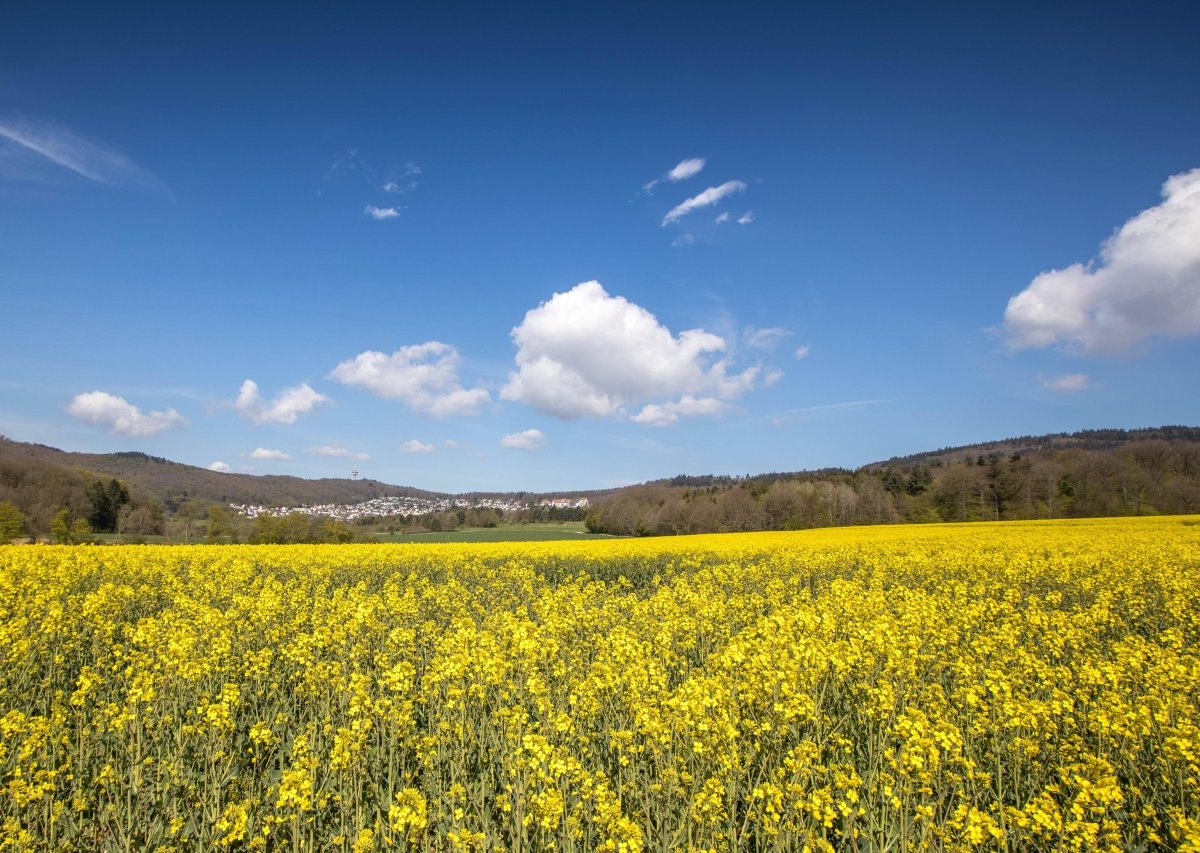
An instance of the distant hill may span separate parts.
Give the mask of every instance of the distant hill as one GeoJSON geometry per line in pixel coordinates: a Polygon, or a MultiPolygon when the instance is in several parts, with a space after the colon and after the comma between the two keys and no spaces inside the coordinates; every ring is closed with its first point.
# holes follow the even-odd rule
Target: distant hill
{"type": "MultiPolygon", "coordinates": [[[[1167,426],[1132,430],[1104,429],[1011,438],[935,450],[867,464],[855,470],[829,469],[748,475],[684,475],[613,490],[555,492],[554,497],[590,498],[589,522],[595,531],[615,533],[670,533],[760,529],[831,524],[1200,511],[1200,427],[1167,426]]],[[[69,452],[39,444],[16,442],[0,436],[0,501],[12,501],[27,518],[29,530],[47,531],[52,517],[63,507],[84,518],[95,506],[86,493],[99,480],[117,479],[129,489],[131,504],[159,517],[189,503],[254,504],[274,507],[358,503],[380,497],[524,499],[534,503],[546,495],[524,492],[449,495],[367,479],[306,479],[292,476],[221,473],[137,452],[98,454],[69,452]]]]}
{"type": "Polygon", "coordinates": [[[365,479],[306,479],[292,476],[222,473],[136,452],[102,454],[74,453],[39,444],[23,443],[0,438],[0,500],[12,501],[33,520],[37,529],[43,529],[44,517],[63,505],[81,514],[89,506],[82,493],[91,480],[115,478],[127,485],[138,500],[158,502],[169,512],[184,500],[194,499],[206,502],[290,506],[335,503],[356,503],[384,496],[432,497],[437,493],[365,479]]]}
{"type": "Polygon", "coordinates": [[[1200,428],[1182,425],[1130,430],[1106,429],[1012,438],[942,449],[871,463],[854,470],[829,469],[741,476],[685,475],[630,487],[592,505],[587,516],[588,530],[613,534],[644,535],[785,529],[861,524],[1200,513],[1200,428]]]}
{"type": "MultiPolygon", "coordinates": [[[[52,516],[64,506],[75,515],[86,516],[91,505],[84,493],[91,482],[116,478],[129,488],[135,503],[156,504],[171,513],[186,500],[224,504],[252,504],[274,507],[333,504],[354,504],[381,497],[445,498],[451,495],[367,479],[356,480],[335,478],[307,479],[293,476],[222,473],[138,452],[99,454],[71,452],[40,444],[18,442],[0,436],[0,501],[12,501],[27,516],[32,530],[45,531],[52,516]]],[[[536,502],[542,495],[523,492],[515,493],[469,493],[460,497],[526,498],[536,502]]],[[[554,497],[584,497],[609,493],[592,491],[554,492],[554,497]]]]}
{"type": "Polygon", "coordinates": [[[1084,430],[1072,433],[1059,433],[1036,436],[1024,436],[936,450],[891,459],[864,466],[870,471],[890,465],[912,465],[957,462],[968,458],[995,453],[1006,455],[1050,450],[1056,451],[1073,449],[1095,451],[1112,450],[1131,443],[1147,441],[1175,441],[1200,442],[1200,427],[1176,426],[1159,427],[1127,430],[1113,429],[1084,430]]]}

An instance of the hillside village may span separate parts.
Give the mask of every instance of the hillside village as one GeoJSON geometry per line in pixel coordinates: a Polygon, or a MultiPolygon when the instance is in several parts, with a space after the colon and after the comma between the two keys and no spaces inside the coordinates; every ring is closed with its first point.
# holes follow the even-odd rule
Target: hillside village
{"type": "Polygon", "coordinates": [[[273,507],[251,504],[232,504],[231,508],[242,516],[252,519],[262,516],[282,517],[292,513],[331,518],[350,523],[361,519],[422,516],[460,509],[489,509],[504,513],[523,511],[537,507],[557,509],[586,509],[589,504],[588,498],[544,498],[536,500],[521,500],[510,498],[482,498],[394,496],[377,498],[352,504],[323,504],[307,506],[273,507]]]}

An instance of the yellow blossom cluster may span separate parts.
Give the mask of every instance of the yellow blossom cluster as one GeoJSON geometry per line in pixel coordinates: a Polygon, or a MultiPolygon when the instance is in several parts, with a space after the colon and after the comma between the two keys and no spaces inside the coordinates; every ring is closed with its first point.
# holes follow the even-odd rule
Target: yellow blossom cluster
{"type": "Polygon", "coordinates": [[[630,540],[460,545],[0,547],[0,850],[414,850],[685,851],[776,850],[1200,850],[1200,519],[1173,518],[888,527],[630,540]]]}

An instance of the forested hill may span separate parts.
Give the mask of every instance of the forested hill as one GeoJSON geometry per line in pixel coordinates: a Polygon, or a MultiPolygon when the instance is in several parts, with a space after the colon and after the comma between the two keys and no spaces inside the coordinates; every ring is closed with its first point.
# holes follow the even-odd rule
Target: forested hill
{"type": "Polygon", "coordinates": [[[89,505],[83,491],[93,480],[115,478],[127,486],[136,500],[158,503],[169,512],[186,498],[208,503],[283,506],[356,503],[383,496],[435,496],[436,493],[364,479],[306,479],[292,476],[222,473],[136,452],[104,454],[73,453],[42,445],[18,442],[0,438],[0,501],[10,500],[30,518],[37,530],[62,506],[84,514],[89,505]]]}
{"type": "Polygon", "coordinates": [[[946,448],[895,458],[868,466],[873,470],[894,464],[907,465],[958,461],[981,454],[998,453],[1005,455],[1038,451],[1085,450],[1110,450],[1136,442],[1160,440],[1167,441],[1200,442],[1200,427],[1176,426],[1159,427],[1131,430],[1105,429],[1085,430],[1072,433],[1060,433],[1036,436],[1023,436],[990,442],[946,448]]]}
{"type": "MultiPolygon", "coordinates": [[[[1200,427],[1166,426],[1139,430],[1098,430],[1015,438],[939,450],[868,464],[856,470],[833,469],[743,476],[687,475],[607,492],[564,492],[557,495],[587,496],[594,502],[587,519],[593,531],[636,535],[795,528],[851,524],[1200,512],[1200,427]]],[[[384,496],[444,497],[438,493],[371,480],[310,479],[288,476],[221,473],[135,452],[104,454],[72,453],[43,445],[16,442],[0,437],[0,503],[10,502],[26,516],[28,530],[46,531],[53,516],[65,506],[73,516],[86,516],[95,509],[97,484],[115,479],[129,492],[129,506],[159,518],[186,504],[258,504],[272,506],[352,504],[384,496]]]]}
{"type": "Polygon", "coordinates": [[[1022,437],[946,449],[870,464],[853,471],[841,469],[746,476],[683,476],[625,489],[595,504],[588,514],[589,530],[614,534],[643,535],[783,529],[859,524],[1200,513],[1200,428],[1170,426],[1136,430],[1090,430],[1077,433],[1022,437]]]}

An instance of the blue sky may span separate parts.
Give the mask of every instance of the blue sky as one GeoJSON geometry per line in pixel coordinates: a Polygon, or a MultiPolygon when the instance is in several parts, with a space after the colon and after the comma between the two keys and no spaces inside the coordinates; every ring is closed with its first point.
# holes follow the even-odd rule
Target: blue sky
{"type": "Polygon", "coordinates": [[[1200,422],[1200,57],[1193,4],[830,4],[402,4],[342,6],[294,3],[273,10],[163,4],[27,4],[5,11],[0,60],[0,433],[78,451],[140,450],[191,464],[313,477],[349,474],[443,491],[595,489],[681,473],[753,473],[860,464],[905,453],[1020,434],[1200,422]]]}

